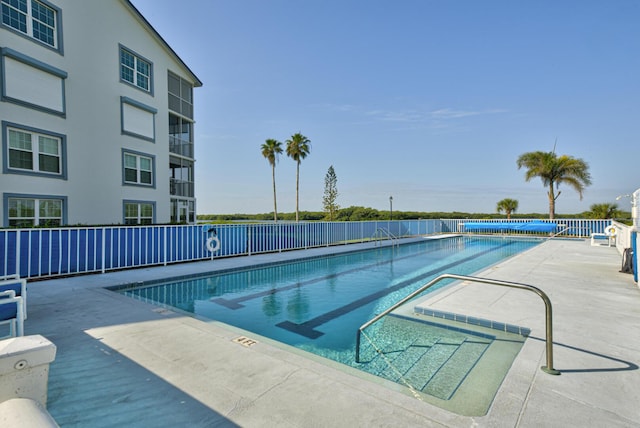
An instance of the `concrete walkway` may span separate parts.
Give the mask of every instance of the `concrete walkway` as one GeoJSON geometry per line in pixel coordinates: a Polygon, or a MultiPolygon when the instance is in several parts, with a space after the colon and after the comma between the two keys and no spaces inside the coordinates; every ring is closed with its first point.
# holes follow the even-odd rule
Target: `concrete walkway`
{"type": "MultiPolygon", "coordinates": [[[[554,338],[555,368],[563,373],[557,377],[542,372],[539,367],[545,365],[544,338],[544,305],[534,293],[476,284],[458,284],[441,291],[422,304],[434,309],[466,314],[527,327],[533,330],[499,390],[486,417],[459,416],[414,398],[401,388],[292,349],[215,322],[200,320],[149,305],[103,289],[107,286],[179,276],[258,263],[267,263],[301,256],[300,252],[243,257],[35,282],[29,284],[29,317],[26,323],[26,334],[42,334],[58,346],[58,355],[51,367],[48,409],[62,427],[174,427],[178,426],[201,427],[411,427],[416,426],[479,427],[631,427],[640,425],[640,292],[631,275],[619,273],[621,258],[613,247],[591,247],[587,241],[552,240],[496,266],[478,275],[534,285],[548,293],[554,305],[554,338]],[[258,341],[248,347],[232,341],[243,334],[258,341]]],[[[355,248],[355,246],[305,251],[304,256],[355,248]]]]}

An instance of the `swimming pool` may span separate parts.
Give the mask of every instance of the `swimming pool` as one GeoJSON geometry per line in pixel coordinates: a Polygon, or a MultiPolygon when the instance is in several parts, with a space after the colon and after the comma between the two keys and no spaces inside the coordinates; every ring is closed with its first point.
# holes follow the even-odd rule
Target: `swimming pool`
{"type": "MultiPolygon", "coordinates": [[[[407,318],[390,317],[367,331],[367,337],[374,337],[380,347],[373,354],[386,355],[385,359],[375,361],[374,355],[361,363],[354,363],[356,331],[363,323],[437,276],[443,273],[472,274],[540,243],[539,239],[521,239],[461,236],[442,239],[430,239],[415,243],[303,260],[292,262],[158,283],[134,284],[118,291],[137,299],[174,308],[208,319],[222,322],[339,362],[406,386],[406,376],[423,376],[425,369],[409,375],[398,375],[396,366],[389,372],[390,359],[396,360],[396,365],[415,365],[419,359],[433,361],[434,357],[424,358],[427,351],[435,353],[441,359],[450,359],[455,352],[452,343],[469,348],[480,357],[497,338],[494,334],[472,330],[429,325],[423,319],[419,324],[407,318]],[[423,338],[421,343],[409,338],[417,334],[423,338]],[[441,329],[433,334],[433,328],[441,329]]],[[[443,400],[450,400],[462,380],[458,379],[446,388],[447,392],[433,392],[443,388],[424,385],[412,388],[443,400]]],[[[447,286],[444,280],[435,289],[447,286]]],[[[478,360],[471,359],[470,365],[476,365],[478,360]]]]}

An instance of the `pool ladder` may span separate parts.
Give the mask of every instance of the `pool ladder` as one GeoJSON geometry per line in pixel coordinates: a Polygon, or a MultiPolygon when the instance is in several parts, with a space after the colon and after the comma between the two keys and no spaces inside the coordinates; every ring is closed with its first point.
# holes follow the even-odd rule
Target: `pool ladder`
{"type": "Polygon", "coordinates": [[[381,238],[385,237],[389,240],[392,240],[392,246],[399,246],[399,237],[398,237],[393,234],[387,229],[383,227],[378,227],[371,237],[371,240],[374,240],[376,246],[378,245],[379,239],[377,238],[381,238]]]}
{"type": "Polygon", "coordinates": [[[405,303],[414,298],[437,283],[445,279],[450,279],[488,284],[520,289],[527,290],[536,293],[543,301],[545,305],[546,354],[546,366],[542,366],[540,369],[549,374],[555,375],[559,375],[560,371],[553,369],[553,349],[552,314],[552,305],[550,300],[546,294],[538,288],[530,285],[493,279],[467,276],[452,274],[443,274],[424,285],[372,319],[361,326],[357,332],[355,362],[360,363],[360,344],[362,331],[405,303]]]}

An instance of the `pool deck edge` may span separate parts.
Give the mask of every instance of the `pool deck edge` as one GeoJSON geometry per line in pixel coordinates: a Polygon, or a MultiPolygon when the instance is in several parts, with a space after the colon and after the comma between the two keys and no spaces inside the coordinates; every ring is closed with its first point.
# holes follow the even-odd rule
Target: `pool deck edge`
{"type": "MultiPolygon", "coordinates": [[[[554,377],[539,370],[544,363],[544,308],[538,297],[513,290],[455,285],[420,303],[431,309],[466,314],[530,328],[531,333],[498,392],[487,416],[462,417],[421,401],[409,395],[286,350],[263,340],[248,346],[232,341],[239,335],[238,331],[162,309],[104,290],[108,286],[285,260],[301,256],[300,252],[267,254],[33,282],[29,283],[29,318],[26,322],[26,334],[42,334],[58,346],[58,356],[51,368],[49,401],[50,411],[62,427],[84,425],[98,417],[104,426],[180,426],[307,427],[402,426],[495,427],[634,426],[640,418],[640,369],[640,291],[630,275],[618,273],[621,258],[615,248],[591,247],[587,241],[551,241],[496,265],[477,275],[535,285],[548,293],[554,306],[554,352],[556,368],[563,374],[554,377]],[[58,387],[62,378],[76,389],[58,387]]],[[[342,250],[374,247],[369,243],[304,251],[306,257],[342,250]]]]}

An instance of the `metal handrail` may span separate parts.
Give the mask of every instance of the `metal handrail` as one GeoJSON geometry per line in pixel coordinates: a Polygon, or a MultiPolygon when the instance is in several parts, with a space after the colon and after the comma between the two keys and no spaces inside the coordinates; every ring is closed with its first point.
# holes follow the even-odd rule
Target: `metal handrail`
{"type": "Polygon", "coordinates": [[[447,279],[454,279],[503,286],[531,291],[541,297],[545,305],[546,357],[546,366],[542,366],[541,369],[548,374],[559,375],[560,371],[553,369],[552,305],[550,300],[546,294],[538,288],[530,285],[486,278],[474,277],[452,274],[444,274],[439,276],[406,297],[361,326],[357,331],[356,352],[356,362],[360,363],[360,350],[361,334],[363,330],[379,320],[397,308],[415,297],[442,280],[447,279]]]}
{"type": "MultiPolygon", "coordinates": [[[[373,239],[373,238],[378,236],[378,232],[382,232],[386,235],[389,240],[392,240],[392,245],[399,245],[399,238],[391,233],[390,231],[383,227],[378,227],[374,233],[371,238],[373,239]]],[[[377,242],[376,240],[376,244],[377,246],[377,242]]]]}
{"type": "Polygon", "coordinates": [[[565,226],[565,228],[549,236],[547,239],[551,239],[558,236],[559,235],[571,229],[569,226],[563,224],[562,226],[565,226]]]}

